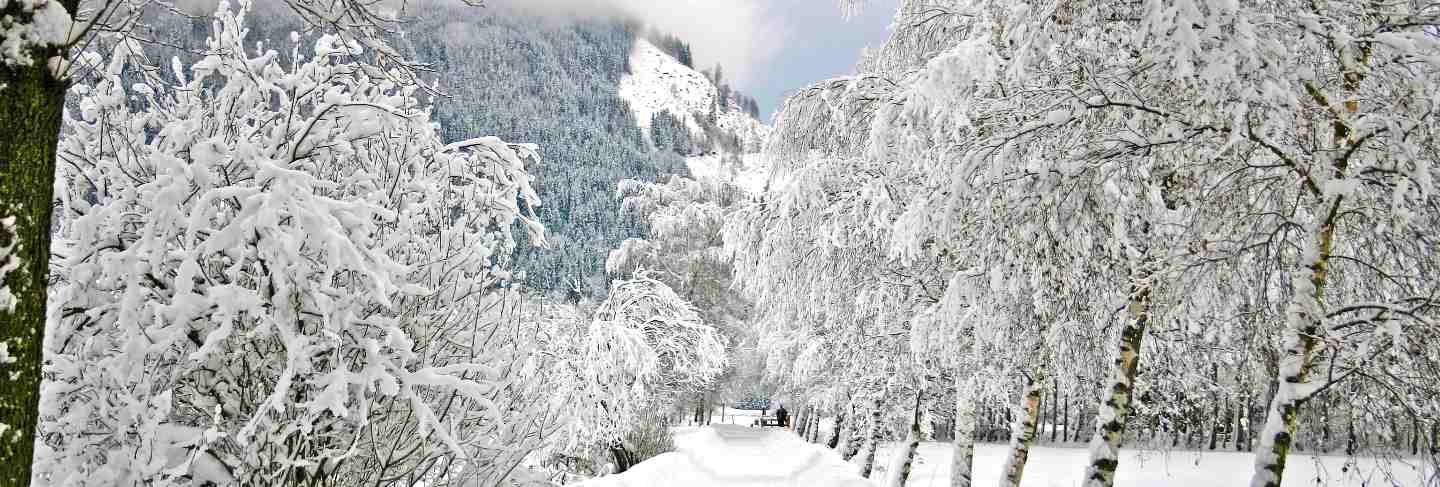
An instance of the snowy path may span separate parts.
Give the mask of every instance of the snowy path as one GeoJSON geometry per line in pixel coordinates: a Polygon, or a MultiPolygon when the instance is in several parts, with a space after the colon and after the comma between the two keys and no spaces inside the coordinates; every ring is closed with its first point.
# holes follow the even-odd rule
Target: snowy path
{"type": "Polygon", "coordinates": [[[675,439],[677,451],[661,455],[641,463],[623,474],[594,479],[578,485],[585,487],[635,487],[668,486],[718,487],[874,487],[872,483],[857,476],[855,467],[842,461],[835,453],[817,445],[806,443],[787,431],[728,425],[715,425],[711,427],[677,430],[675,439]]]}

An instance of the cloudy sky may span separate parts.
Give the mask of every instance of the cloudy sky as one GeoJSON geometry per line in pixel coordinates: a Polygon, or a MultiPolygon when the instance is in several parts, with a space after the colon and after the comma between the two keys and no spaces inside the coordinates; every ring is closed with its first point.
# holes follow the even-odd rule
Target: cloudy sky
{"type": "Polygon", "coordinates": [[[618,7],[658,28],[675,34],[691,43],[698,67],[709,67],[719,63],[731,85],[758,100],[763,117],[767,118],[787,92],[816,81],[850,72],[862,48],[880,43],[885,37],[897,0],[869,0],[859,15],[848,20],[843,17],[837,0],[494,0],[571,15],[582,15],[606,12],[618,7]]]}
{"type": "Polygon", "coordinates": [[[858,16],[848,19],[843,18],[837,0],[613,0],[660,28],[677,34],[691,43],[699,66],[709,66],[719,61],[732,84],[759,101],[763,116],[768,118],[787,92],[825,78],[850,73],[862,48],[884,40],[897,0],[871,0],[858,16]]]}
{"type": "Polygon", "coordinates": [[[734,62],[748,62],[749,67],[744,78],[737,81],[737,85],[760,102],[763,115],[767,117],[788,92],[824,78],[851,73],[862,48],[879,44],[885,39],[897,0],[873,0],[856,18],[843,19],[836,0],[752,0],[764,4],[778,24],[778,31],[759,40],[784,47],[776,50],[757,50],[749,60],[738,59],[734,62]]]}

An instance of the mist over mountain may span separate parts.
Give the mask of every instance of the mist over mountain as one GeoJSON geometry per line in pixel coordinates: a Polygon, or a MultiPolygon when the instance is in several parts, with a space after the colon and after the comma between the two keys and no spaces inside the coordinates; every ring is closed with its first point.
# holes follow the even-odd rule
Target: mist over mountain
{"type": "MultiPolygon", "coordinates": [[[[501,1],[480,12],[462,5],[432,3],[410,27],[405,39],[417,60],[434,64],[445,98],[435,103],[445,139],[458,140],[482,133],[540,145],[540,163],[531,169],[542,203],[539,215],[547,227],[548,249],[522,246],[515,257],[529,287],[575,299],[603,294],[609,285],[602,268],[606,253],[625,239],[642,235],[645,223],[622,216],[614,188],[621,179],[662,180],[673,174],[688,175],[685,156],[759,150],[753,124],[738,124],[734,117],[754,118],[739,106],[755,104],[737,92],[711,84],[719,67],[702,76],[678,62],[689,45],[682,38],[657,31],[608,3],[570,2],[582,15],[570,15],[560,3],[517,6],[501,1]],[[676,99],[671,86],[645,85],[625,99],[620,93],[637,47],[666,59],[666,68],[690,72],[687,102],[636,108],[637,99],[676,99]],[[687,131],[667,130],[666,120],[679,117],[691,120],[687,131]],[[650,121],[658,115],[661,122],[657,129],[650,121]]],[[[648,75],[659,62],[643,65],[648,75]]]]}

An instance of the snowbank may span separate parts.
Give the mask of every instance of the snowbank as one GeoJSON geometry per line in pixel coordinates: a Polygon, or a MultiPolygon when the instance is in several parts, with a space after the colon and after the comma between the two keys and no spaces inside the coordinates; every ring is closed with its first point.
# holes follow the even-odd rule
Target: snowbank
{"type": "Polygon", "coordinates": [[[873,483],[857,476],[855,466],[846,463],[833,452],[818,445],[806,443],[787,431],[770,428],[754,428],[732,425],[717,425],[710,427],[676,429],[677,451],[658,456],[637,465],[623,474],[602,477],[582,483],[576,487],[657,487],[672,486],[705,487],[874,487],[873,483]]]}
{"type": "Polygon", "coordinates": [[[731,181],[746,191],[753,194],[760,194],[764,192],[769,181],[770,171],[769,163],[763,154],[753,153],[739,156],[740,164],[726,163],[724,156],[718,155],[695,156],[686,158],[686,162],[692,176],[698,180],[714,180],[731,181]]]}
{"type": "MultiPolygon", "coordinates": [[[[1205,451],[1143,452],[1123,448],[1116,478],[1116,487],[1196,487],[1249,485],[1254,460],[1251,453],[1227,451],[1205,451]]],[[[1388,469],[1379,468],[1375,459],[1363,459],[1353,462],[1346,458],[1334,456],[1319,457],[1298,454],[1289,456],[1283,487],[1322,487],[1417,486],[1426,485],[1419,461],[1391,464],[1388,469]]],[[[1023,475],[1022,487],[1071,487],[1080,485],[1087,453],[1084,448],[1034,447],[1023,475]]],[[[921,443],[917,462],[912,468],[909,486],[949,486],[951,451],[949,443],[921,443]]],[[[976,452],[973,481],[978,486],[997,485],[1005,451],[1004,444],[978,444],[976,452]]],[[[882,465],[886,465],[897,444],[890,444],[880,449],[874,478],[882,478],[882,465]]]]}

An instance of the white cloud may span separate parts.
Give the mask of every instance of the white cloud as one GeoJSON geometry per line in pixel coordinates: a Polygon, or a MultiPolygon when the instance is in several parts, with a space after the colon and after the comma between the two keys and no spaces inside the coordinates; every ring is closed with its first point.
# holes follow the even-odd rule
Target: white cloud
{"type": "Polygon", "coordinates": [[[617,8],[659,30],[673,34],[690,43],[697,67],[709,67],[720,63],[730,84],[744,88],[755,74],[753,70],[770,60],[781,44],[785,31],[783,23],[769,10],[767,0],[503,0],[497,1],[492,2],[575,15],[591,15],[611,12],[617,8]]]}
{"type": "MultiPolygon", "coordinates": [[[[480,0],[497,8],[512,8],[573,16],[593,16],[614,15],[618,11],[646,22],[649,26],[678,37],[690,43],[697,68],[709,68],[718,63],[723,66],[726,80],[733,86],[745,89],[758,73],[754,71],[763,67],[777,53],[787,29],[773,7],[776,0],[480,0]]],[[[186,12],[198,15],[211,14],[219,0],[176,0],[177,5],[186,12]]],[[[818,0],[815,8],[835,9],[835,0],[818,0]]],[[[400,4],[423,5],[413,1],[383,0],[400,4]]],[[[282,0],[269,0],[278,6],[282,0]]],[[[439,0],[458,3],[462,0],[439,0]]]]}

